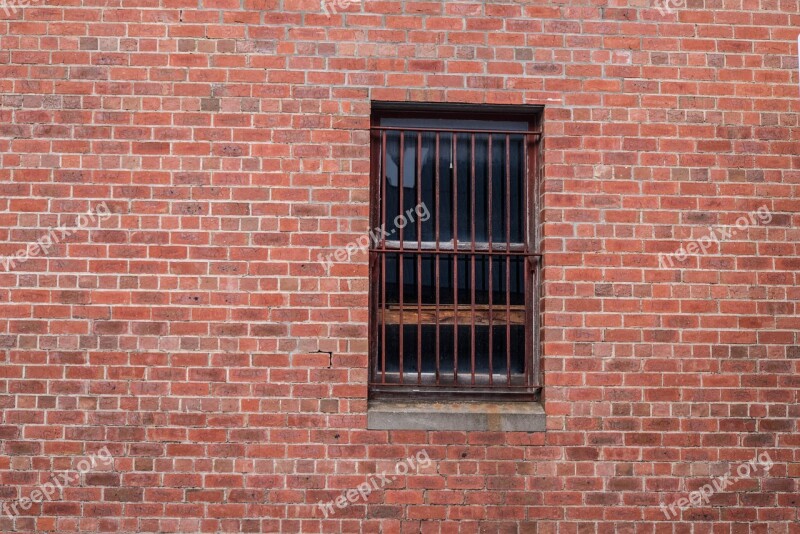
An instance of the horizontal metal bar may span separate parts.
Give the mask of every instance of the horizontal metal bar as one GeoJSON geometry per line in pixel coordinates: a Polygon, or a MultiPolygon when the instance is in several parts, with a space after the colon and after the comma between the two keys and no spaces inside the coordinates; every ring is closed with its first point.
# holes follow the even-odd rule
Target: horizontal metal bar
{"type": "Polygon", "coordinates": [[[468,250],[449,251],[445,250],[413,249],[405,248],[401,249],[397,248],[387,248],[383,249],[371,249],[370,252],[389,254],[416,254],[431,255],[464,256],[521,257],[525,257],[542,258],[542,253],[531,253],[522,251],[486,250],[481,251],[479,250],[472,251],[468,250]]]}
{"type": "Polygon", "coordinates": [[[541,131],[525,131],[503,130],[469,129],[448,129],[438,128],[406,127],[396,127],[374,126],[370,128],[374,131],[393,131],[416,132],[458,133],[479,133],[505,135],[536,135],[541,136],[541,131]]]}
{"type": "Polygon", "coordinates": [[[484,251],[489,252],[490,248],[494,251],[505,251],[524,252],[527,248],[524,243],[494,243],[490,244],[485,242],[460,242],[456,244],[451,240],[446,242],[419,241],[409,246],[407,241],[401,245],[401,241],[395,240],[386,240],[381,242],[388,248],[393,248],[407,250],[413,250],[417,249],[428,250],[438,250],[451,253],[455,250],[468,252],[477,251],[484,251]],[[417,244],[417,247],[412,246],[417,244]]]}
{"type": "Polygon", "coordinates": [[[412,399],[422,401],[428,400],[435,402],[439,401],[460,399],[468,401],[496,402],[500,400],[509,401],[535,401],[539,399],[542,389],[538,387],[525,388],[503,389],[496,387],[466,387],[462,388],[454,387],[433,387],[429,388],[406,384],[402,387],[385,387],[381,384],[369,384],[370,393],[381,398],[394,398],[398,400],[407,400],[412,399]]]}
{"type": "MultiPolygon", "coordinates": [[[[507,375],[495,374],[496,380],[504,384],[501,386],[489,386],[485,384],[473,384],[467,383],[461,384],[443,383],[439,384],[423,382],[421,387],[435,389],[444,389],[446,388],[455,390],[466,389],[481,389],[493,392],[500,390],[517,389],[526,389],[534,392],[538,387],[527,385],[508,385],[503,382],[507,375]]],[[[368,386],[393,387],[399,387],[411,391],[420,390],[419,386],[413,385],[408,383],[392,382],[370,382],[368,386]]],[[[512,375],[512,379],[517,378],[522,381],[526,378],[522,375],[512,375]]],[[[488,378],[487,374],[477,374],[476,378],[488,378]]],[[[423,373],[423,377],[430,375],[433,373],[423,373]]],[[[387,372],[387,377],[391,374],[387,372]]],[[[397,372],[392,374],[397,375],[397,372]]]]}

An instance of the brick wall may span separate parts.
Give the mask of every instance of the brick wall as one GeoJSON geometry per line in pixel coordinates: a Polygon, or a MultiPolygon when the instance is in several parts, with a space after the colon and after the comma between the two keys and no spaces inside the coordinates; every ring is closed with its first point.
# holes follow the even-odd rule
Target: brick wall
{"type": "Polygon", "coordinates": [[[355,2],[345,7],[305,0],[42,1],[0,11],[0,389],[0,502],[19,507],[0,516],[0,532],[275,532],[798,533],[800,319],[798,270],[800,161],[797,38],[800,16],[797,0],[673,5],[523,2],[355,2]],[[370,100],[544,105],[543,345],[546,433],[366,431],[367,267],[363,253],[325,269],[316,259],[368,231],[370,100]],[[672,517],[660,509],[763,452],[774,464],[672,517]],[[328,516],[317,507],[423,451],[431,460],[328,516]],[[63,469],[75,475],[40,504],[18,503],[63,469]],[[770,215],[746,220],[735,235],[720,238],[721,229],[752,212],[770,215]],[[694,254],[664,257],[700,239],[694,254]]]}

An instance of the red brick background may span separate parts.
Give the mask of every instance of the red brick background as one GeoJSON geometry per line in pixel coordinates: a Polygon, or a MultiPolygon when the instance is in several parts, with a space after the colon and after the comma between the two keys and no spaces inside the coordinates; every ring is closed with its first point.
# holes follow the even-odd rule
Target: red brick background
{"type": "Polygon", "coordinates": [[[799,1],[695,1],[663,15],[645,0],[614,4],[529,1],[364,1],[328,18],[316,0],[44,0],[0,17],[0,255],[7,256],[104,201],[114,215],[0,275],[0,502],[12,503],[58,472],[106,445],[115,459],[15,518],[0,516],[0,532],[121,532],[690,533],[799,533],[800,258],[800,144],[797,45],[799,1]],[[368,230],[370,100],[544,105],[543,360],[547,433],[366,431],[367,265],[363,253],[325,272],[316,259],[368,230]],[[671,521],[658,509],[764,450],[775,463],[769,474],[741,482],[671,521]],[[424,448],[433,462],[323,521],[316,502],[327,501],[424,448]],[[673,268],[658,268],[658,253],[669,253],[764,204],[774,217],[673,268]]]}

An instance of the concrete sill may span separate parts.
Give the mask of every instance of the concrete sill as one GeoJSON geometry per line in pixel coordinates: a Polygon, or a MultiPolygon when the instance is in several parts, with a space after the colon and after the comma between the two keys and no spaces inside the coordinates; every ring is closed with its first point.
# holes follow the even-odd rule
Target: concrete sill
{"type": "Polygon", "coordinates": [[[453,431],[499,431],[540,432],[545,431],[545,414],[541,404],[534,402],[484,402],[390,401],[369,401],[368,410],[367,428],[373,430],[430,430],[453,431]]]}

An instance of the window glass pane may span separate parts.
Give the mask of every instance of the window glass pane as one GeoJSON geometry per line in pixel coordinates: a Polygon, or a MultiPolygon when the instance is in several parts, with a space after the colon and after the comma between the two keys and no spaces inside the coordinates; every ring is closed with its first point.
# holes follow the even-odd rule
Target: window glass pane
{"type": "MultiPolygon", "coordinates": [[[[463,304],[471,303],[472,285],[472,263],[470,254],[459,254],[457,258],[457,266],[454,273],[454,257],[447,254],[436,255],[422,254],[419,263],[421,270],[421,304],[436,304],[436,268],[437,262],[439,269],[439,301],[441,305],[454,305],[454,274],[458,275],[458,303],[463,304]]],[[[508,294],[510,305],[524,305],[524,257],[514,256],[510,260],[503,256],[495,256],[492,260],[492,275],[491,280],[493,305],[506,304],[508,294]]],[[[485,254],[476,254],[474,263],[475,277],[475,304],[489,304],[489,256],[485,254]]],[[[415,254],[405,252],[403,256],[404,304],[417,304],[417,286],[418,266],[415,254]]],[[[386,303],[391,304],[399,304],[399,263],[400,253],[385,253],[386,283],[386,303]]]]}
{"type": "MultiPolygon", "coordinates": [[[[421,174],[422,184],[421,202],[424,204],[424,211],[420,208],[414,215],[415,221],[419,221],[422,231],[422,241],[432,242],[436,240],[435,231],[435,215],[436,211],[435,200],[435,190],[437,186],[436,179],[436,134],[431,132],[423,132],[421,135],[422,157],[422,170],[421,174]]],[[[442,172],[440,167],[440,176],[442,172]]],[[[415,200],[414,205],[417,205],[415,200]]]]}
{"type": "MultiPolygon", "coordinates": [[[[391,131],[386,133],[386,146],[385,159],[382,166],[385,177],[385,196],[383,209],[385,209],[386,224],[385,231],[390,232],[393,228],[392,223],[399,212],[399,190],[398,186],[399,168],[400,138],[400,133],[391,131]]],[[[393,236],[388,239],[397,239],[397,236],[393,236]]]]}
{"type": "MultiPolygon", "coordinates": [[[[507,381],[510,358],[511,376],[522,374],[524,370],[524,327],[520,325],[513,325],[507,330],[505,325],[492,326],[492,381],[503,384],[507,381]],[[509,339],[512,349],[509,359],[506,349],[509,339]]],[[[454,383],[454,368],[455,364],[454,351],[453,324],[446,324],[439,327],[439,363],[440,383],[472,384],[471,362],[471,325],[458,325],[458,356],[458,381],[454,383]]],[[[417,325],[404,324],[403,329],[403,383],[413,383],[417,381],[418,366],[417,349],[417,325]]],[[[489,326],[481,325],[475,328],[476,349],[475,354],[476,383],[488,385],[489,361],[489,326]]],[[[420,328],[425,349],[422,354],[421,367],[425,382],[429,381],[436,371],[436,352],[435,348],[436,330],[433,325],[424,325],[420,328]]],[[[399,348],[400,344],[399,325],[386,325],[387,344],[386,372],[395,375],[400,371],[399,348]]],[[[391,376],[390,382],[399,382],[399,377],[391,376]]]]}
{"type": "Polygon", "coordinates": [[[522,243],[524,239],[525,170],[523,135],[492,135],[492,154],[489,158],[489,134],[456,134],[457,150],[453,160],[453,134],[439,133],[439,180],[436,182],[436,134],[432,132],[419,132],[410,130],[402,132],[403,158],[400,162],[401,133],[393,130],[386,133],[385,195],[386,209],[386,231],[392,233],[390,239],[399,239],[401,225],[403,241],[417,241],[418,220],[422,230],[422,241],[435,243],[437,216],[441,243],[450,243],[453,239],[453,225],[457,226],[459,242],[463,244],[472,242],[472,220],[475,219],[475,243],[488,243],[489,222],[488,217],[490,201],[492,214],[492,242],[499,244],[507,242],[522,243]],[[420,147],[420,174],[421,190],[419,198],[424,207],[417,208],[417,154],[420,147]],[[400,206],[399,172],[403,170],[403,205],[400,206]],[[489,173],[490,159],[492,180],[490,200],[489,173]],[[457,204],[453,203],[453,188],[456,192],[457,204]],[[437,206],[436,191],[439,187],[439,201],[437,206]],[[397,219],[402,214],[404,219],[397,219]]]}
{"type": "Polygon", "coordinates": [[[452,241],[453,237],[453,204],[452,200],[453,196],[452,180],[453,160],[452,134],[441,133],[440,136],[440,147],[439,152],[440,174],[438,184],[440,188],[439,195],[439,206],[435,211],[434,216],[438,215],[439,219],[440,241],[446,243],[452,241]]]}
{"type": "Polygon", "coordinates": [[[524,155],[524,140],[522,136],[515,136],[511,135],[509,141],[510,145],[510,157],[509,161],[510,173],[511,211],[510,216],[511,242],[519,243],[524,241],[524,227],[525,221],[523,205],[525,200],[524,175],[525,168],[524,155]]]}

